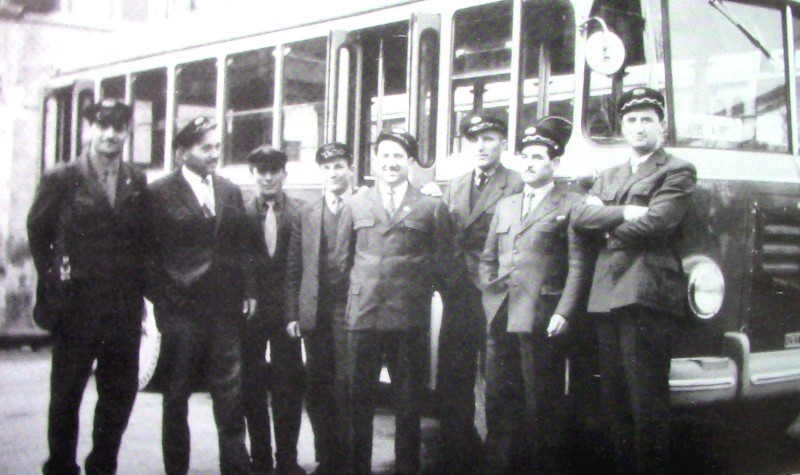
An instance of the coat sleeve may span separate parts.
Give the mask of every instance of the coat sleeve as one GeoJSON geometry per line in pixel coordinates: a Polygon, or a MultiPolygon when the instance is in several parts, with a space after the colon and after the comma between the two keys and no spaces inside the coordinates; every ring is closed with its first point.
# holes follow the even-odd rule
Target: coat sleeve
{"type": "Polygon", "coordinates": [[[293,220],[291,228],[284,286],[285,298],[285,319],[287,323],[299,320],[299,298],[301,283],[303,275],[302,234],[302,215],[297,219],[293,220]]]}
{"type": "Polygon", "coordinates": [[[497,209],[491,221],[485,244],[484,249],[480,257],[479,268],[479,281],[481,290],[485,290],[492,285],[496,284],[499,270],[498,243],[497,228],[499,220],[500,210],[497,209]]]}
{"type": "Polygon", "coordinates": [[[147,278],[145,296],[157,307],[162,307],[165,300],[165,290],[167,283],[167,279],[162,256],[163,222],[164,211],[157,192],[151,184],[145,191],[149,231],[149,244],[147,248],[146,265],[147,278]]]}
{"type": "Polygon", "coordinates": [[[333,279],[333,285],[338,288],[346,288],[348,285],[350,271],[354,265],[355,245],[356,243],[353,225],[352,199],[343,203],[341,214],[337,230],[337,240],[333,258],[335,265],[335,275],[333,279]]]}
{"type": "MultiPolygon", "coordinates": [[[[612,230],[624,222],[624,206],[611,204],[599,205],[587,204],[585,199],[575,203],[571,214],[572,218],[571,226],[576,230],[580,232],[593,233],[603,233],[612,230]]],[[[590,190],[587,196],[594,196],[601,199],[605,181],[603,173],[601,174],[590,190]]]]}
{"type": "Polygon", "coordinates": [[[452,225],[450,215],[445,202],[441,200],[437,200],[435,207],[435,234],[434,265],[437,273],[438,289],[446,295],[451,295],[454,289],[457,288],[457,282],[465,276],[453,271],[457,268],[454,250],[452,225]]]}
{"type": "Polygon", "coordinates": [[[27,227],[29,246],[37,272],[41,277],[46,273],[53,260],[51,245],[54,241],[62,203],[66,198],[67,183],[64,169],[58,169],[44,175],[40,182],[27,218],[27,227]]]}
{"type": "Polygon", "coordinates": [[[684,166],[668,171],[662,184],[650,199],[647,213],[635,220],[623,223],[613,229],[612,235],[624,242],[633,243],[654,237],[666,237],[673,233],[681,223],[688,210],[690,203],[690,198],[696,183],[696,171],[693,165],[686,163],[684,166]]]}
{"type": "MultiPolygon", "coordinates": [[[[589,291],[594,267],[589,237],[576,232],[571,225],[567,227],[568,250],[568,271],[562,295],[554,312],[570,320],[584,308],[589,291]]],[[[576,195],[576,203],[583,199],[576,195]]],[[[571,213],[567,210],[566,216],[570,217],[571,213]]]]}

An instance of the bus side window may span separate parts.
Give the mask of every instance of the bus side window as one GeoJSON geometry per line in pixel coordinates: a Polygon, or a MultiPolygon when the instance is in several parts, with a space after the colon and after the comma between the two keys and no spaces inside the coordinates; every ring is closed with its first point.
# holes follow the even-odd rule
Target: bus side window
{"type": "Polygon", "coordinates": [[[133,123],[132,152],[133,163],[156,168],[163,167],[164,163],[167,86],[167,72],[166,67],[134,74],[132,78],[133,123]]]}
{"type": "MultiPolygon", "coordinates": [[[[177,79],[176,90],[176,98],[174,114],[175,119],[174,123],[176,131],[183,127],[191,120],[198,116],[204,116],[216,121],[217,75],[217,59],[206,59],[189,63],[185,63],[178,66],[176,72],[177,79]]],[[[181,164],[175,163],[176,168],[181,164]]]]}
{"type": "MultiPolygon", "coordinates": [[[[283,73],[283,148],[291,162],[297,162],[310,167],[316,169],[314,159],[317,148],[324,143],[325,112],[326,62],[327,47],[326,38],[322,37],[289,44],[283,47],[284,60],[283,73]]],[[[304,177],[310,174],[304,173],[304,177]]]]}

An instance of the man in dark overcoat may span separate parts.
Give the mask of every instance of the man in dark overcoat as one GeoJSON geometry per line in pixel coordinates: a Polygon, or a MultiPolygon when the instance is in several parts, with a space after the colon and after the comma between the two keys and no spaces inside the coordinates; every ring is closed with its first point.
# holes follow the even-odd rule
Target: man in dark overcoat
{"type": "Polygon", "coordinates": [[[681,229],[696,182],[696,171],[694,165],[668,154],[663,147],[665,101],[662,93],[649,88],[637,87],[623,94],[617,102],[622,134],[630,147],[627,161],[600,173],[586,200],[575,206],[573,224],[576,230],[602,239],[603,245],[598,255],[587,310],[594,314],[597,323],[603,406],[615,451],[618,468],[622,473],[657,474],[669,472],[669,395],[670,345],[676,318],[684,314],[686,298],[686,286],[677,247],[680,241],[681,229]]]}
{"type": "Polygon", "coordinates": [[[83,154],[74,162],[59,165],[45,172],[28,216],[28,232],[30,247],[39,277],[36,308],[37,321],[50,328],[54,340],[48,425],[49,457],[42,470],[46,474],[78,474],[80,469],[76,462],[80,403],[94,363],[98,397],[94,419],[93,446],[84,466],[86,474],[115,473],[121,438],[128,422],[138,387],[138,359],[145,284],[146,226],[145,176],[123,160],[123,146],[129,135],[132,111],[129,106],[114,100],[104,100],[87,108],[85,115],[89,122],[89,143],[83,154]],[[70,290],[54,295],[56,285],[70,290]],[[60,298],[66,301],[48,303],[60,298]]]}

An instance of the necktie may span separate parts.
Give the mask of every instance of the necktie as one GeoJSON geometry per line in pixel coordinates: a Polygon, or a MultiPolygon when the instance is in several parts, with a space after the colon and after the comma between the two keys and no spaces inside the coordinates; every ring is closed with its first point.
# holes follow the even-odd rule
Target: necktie
{"type": "Polygon", "coordinates": [[[207,176],[202,179],[201,183],[204,185],[203,188],[202,206],[205,217],[209,218],[215,216],[215,206],[213,193],[213,189],[211,183],[210,177],[207,176]]]}
{"type": "Polygon", "coordinates": [[[269,255],[271,257],[273,257],[275,253],[277,241],[277,222],[274,210],[274,203],[268,202],[265,204],[267,205],[264,227],[265,238],[269,255]]]}
{"type": "Polygon", "coordinates": [[[487,174],[483,172],[479,172],[476,177],[476,185],[478,189],[482,189],[488,180],[488,176],[487,174]]]}
{"type": "Polygon", "coordinates": [[[103,174],[103,186],[109,201],[109,202],[113,208],[115,203],[116,187],[116,175],[110,170],[106,170],[103,174]]]}
{"type": "Polygon", "coordinates": [[[388,198],[387,208],[387,212],[391,217],[394,213],[396,208],[396,205],[394,199],[395,192],[394,190],[390,188],[387,192],[388,198]]]}
{"type": "Polygon", "coordinates": [[[522,217],[523,220],[526,219],[532,210],[533,199],[535,195],[532,191],[529,193],[525,193],[523,198],[522,217]]]}
{"type": "Polygon", "coordinates": [[[333,214],[337,214],[340,208],[341,202],[341,198],[338,196],[334,196],[331,201],[329,207],[331,211],[333,214]]]}

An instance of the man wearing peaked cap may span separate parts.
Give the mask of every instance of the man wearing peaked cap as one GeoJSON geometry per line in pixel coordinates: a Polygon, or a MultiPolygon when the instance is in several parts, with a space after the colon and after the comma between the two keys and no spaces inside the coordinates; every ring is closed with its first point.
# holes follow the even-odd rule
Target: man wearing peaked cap
{"type": "Polygon", "coordinates": [[[421,429],[420,424],[421,398],[425,383],[427,359],[427,332],[433,290],[439,290],[447,303],[452,298],[452,281],[460,277],[454,274],[450,222],[446,208],[440,200],[424,195],[408,181],[408,171],[417,146],[413,137],[404,132],[390,131],[380,134],[372,162],[377,182],[375,186],[353,195],[344,205],[339,223],[334,261],[344,286],[349,282],[345,321],[347,331],[348,387],[347,421],[351,429],[348,460],[350,471],[359,475],[371,473],[373,422],[380,368],[385,357],[388,362],[396,404],[395,473],[420,474],[421,429]]]}
{"type": "Polygon", "coordinates": [[[190,459],[190,432],[187,417],[188,401],[195,383],[192,377],[201,370],[212,398],[219,437],[220,472],[224,474],[249,473],[250,461],[245,442],[245,422],[240,398],[242,389],[242,352],[241,331],[247,317],[255,308],[254,296],[246,285],[247,261],[257,247],[257,236],[247,226],[242,196],[238,186],[215,173],[220,157],[219,127],[205,117],[197,117],[184,126],[174,137],[176,160],[181,165],[178,169],[150,185],[147,191],[153,228],[154,251],[151,260],[150,297],[156,307],[156,321],[162,334],[162,357],[169,361],[165,376],[167,381],[163,399],[162,444],[165,472],[169,475],[187,473],[190,459]]]}
{"type": "Polygon", "coordinates": [[[347,332],[344,327],[344,311],[347,299],[347,288],[342,286],[333,260],[337,229],[343,205],[351,196],[353,158],[344,144],[334,142],[323,145],[316,153],[316,161],[320,168],[323,184],[323,196],[300,208],[299,219],[293,222],[286,267],[285,290],[287,332],[294,338],[303,337],[307,356],[306,405],[315,440],[316,456],[319,465],[315,473],[326,474],[345,473],[346,437],[342,437],[347,431],[342,419],[346,408],[346,369],[345,365],[347,332]]]}
{"type": "Polygon", "coordinates": [[[253,463],[257,473],[268,473],[274,466],[279,474],[292,475],[305,473],[297,463],[297,446],[301,424],[304,378],[301,341],[286,332],[287,308],[284,299],[284,286],[288,263],[290,236],[299,219],[303,202],[286,194],[283,187],[288,175],[286,168],[288,157],[284,152],[269,145],[263,145],[252,150],[247,157],[247,163],[258,193],[245,202],[248,225],[258,237],[258,243],[250,260],[253,271],[249,274],[255,278],[249,283],[258,302],[257,312],[247,322],[243,339],[243,392],[253,463]],[[274,425],[275,443],[275,459],[273,464],[270,424],[274,425]],[[270,361],[267,367],[264,357],[268,344],[270,349],[270,361]],[[273,419],[270,419],[269,404],[271,402],[273,419]]]}
{"type": "Polygon", "coordinates": [[[437,390],[442,395],[439,409],[441,421],[442,441],[440,469],[443,473],[474,473],[481,466],[482,442],[475,426],[475,398],[474,387],[478,370],[479,355],[484,347],[486,318],[481,305],[481,292],[479,288],[478,263],[496,205],[503,198],[519,192],[522,187],[519,173],[508,169],[500,161],[502,154],[507,149],[506,126],[502,120],[486,115],[467,117],[460,125],[461,134],[467,139],[464,143],[465,154],[472,162],[472,170],[452,180],[444,196],[453,224],[453,239],[457,268],[450,271],[455,275],[468,277],[458,281],[458,303],[445,308],[440,336],[437,390]]]}
{"type": "Polygon", "coordinates": [[[38,277],[34,320],[53,334],[51,390],[48,419],[49,457],[43,468],[44,474],[76,474],[81,471],[76,462],[80,404],[94,361],[98,399],[94,420],[93,445],[85,463],[85,473],[115,473],[120,444],[133,406],[138,384],[138,358],[146,272],[144,265],[148,240],[144,174],[123,160],[124,145],[129,135],[131,107],[117,100],[103,100],[87,108],[89,142],[78,159],[45,171],[28,215],[28,238],[38,277]]]}
{"type": "Polygon", "coordinates": [[[669,466],[669,398],[670,342],[676,318],[681,317],[687,296],[677,245],[696,181],[696,171],[693,165],[667,153],[662,146],[664,131],[664,97],[651,88],[639,87],[623,94],[618,103],[622,134],[630,148],[626,162],[601,172],[585,200],[574,207],[574,229],[602,241],[587,307],[597,323],[603,408],[607,415],[609,436],[614,445],[619,472],[645,474],[667,473],[669,466]]]}
{"type": "Polygon", "coordinates": [[[479,269],[483,305],[488,324],[486,355],[486,413],[487,427],[486,452],[488,473],[563,473],[568,471],[564,455],[568,438],[564,384],[568,323],[583,311],[590,278],[590,266],[585,243],[569,227],[570,208],[583,197],[569,191],[568,185],[554,183],[554,173],[572,129],[571,123],[558,117],[547,117],[526,129],[520,141],[523,191],[500,200],[492,219],[479,269]]]}

